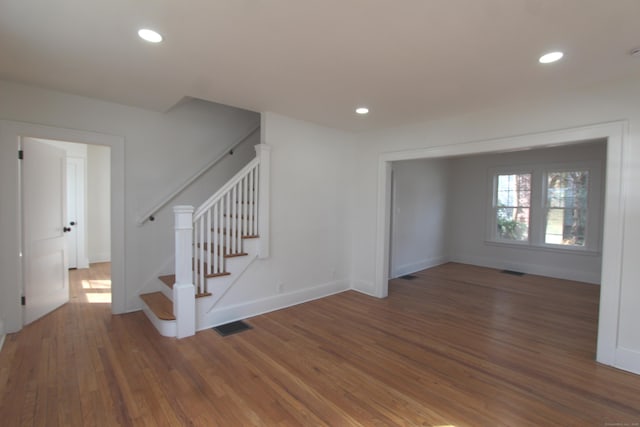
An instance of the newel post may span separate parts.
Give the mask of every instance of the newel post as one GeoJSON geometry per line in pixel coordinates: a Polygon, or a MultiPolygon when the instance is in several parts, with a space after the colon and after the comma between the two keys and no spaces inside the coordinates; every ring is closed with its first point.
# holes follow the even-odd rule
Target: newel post
{"type": "Polygon", "coordinates": [[[269,257],[270,223],[270,209],[269,205],[270,199],[270,157],[271,147],[265,144],[260,144],[255,146],[257,156],[260,160],[259,173],[258,213],[258,231],[260,238],[258,257],[262,259],[269,257]]]}
{"type": "Polygon", "coordinates": [[[177,338],[181,338],[195,335],[196,321],[195,288],[193,281],[192,259],[193,247],[193,216],[194,208],[191,206],[175,206],[174,211],[175,223],[174,227],[175,231],[175,271],[176,281],[173,288],[173,296],[174,314],[176,318],[176,334],[177,338]]]}

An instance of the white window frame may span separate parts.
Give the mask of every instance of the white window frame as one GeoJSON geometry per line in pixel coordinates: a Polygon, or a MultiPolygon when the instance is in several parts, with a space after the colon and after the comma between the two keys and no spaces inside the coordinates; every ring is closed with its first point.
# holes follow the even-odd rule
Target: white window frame
{"type": "Polygon", "coordinates": [[[565,163],[557,165],[548,165],[544,167],[542,177],[542,205],[543,213],[542,218],[541,242],[542,247],[564,250],[596,252],[600,252],[601,240],[601,218],[603,217],[601,196],[603,186],[601,165],[596,162],[577,162],[575,163],[565,163]],[[569,172],[572,171],[586,171],[589,173],[587,187],[587,224],[585,232],[585,246],[546,243],[546,219],[549,208],[547,200],[548,180],[548,176],[550,172],[569,172]]]}
{"type": "Polygon", "coordinates": [[[489,214],[488,237],[490,241],[498,243],[528,246],[531,244],[531,228],[533,196],[533,184],[534,176],[533,171],[527,167],[523,168],[492,168],[490,174],[490,197],[491,203],[489,207],[489,214]],[[531,175],[531,188],[529,204],[529,227],[526,240],[514,240],[501,238],[498,233],[497,228],[497,209],[498,197],[497,193],[498,185],[498,175],[522,175],[527,174],[531,175]]]}
{"type": "Polygon", "coordinates": [[[566,253],[581,253],[596,254],[601,252],[603,209],[602,189],[604,188],[602,163],[597,161],[591,162],[575,162],[525,165],[490,168],[488,172],[488,186],[489,190],[488,199],[487,220],[486,243],[492,245],[523,248],[566,253]],[[589,172],[587,203],[587,228],[585,232],[585,246],[580,246],[545,243],[545,237],[546,230],[548,173],[553,172],[574,171],[585,170],[589,172]],[[519,241],[500,238],[497,231],[497,175],[522,174],[531,174],[531,191],[528,240],[519,241]]]}

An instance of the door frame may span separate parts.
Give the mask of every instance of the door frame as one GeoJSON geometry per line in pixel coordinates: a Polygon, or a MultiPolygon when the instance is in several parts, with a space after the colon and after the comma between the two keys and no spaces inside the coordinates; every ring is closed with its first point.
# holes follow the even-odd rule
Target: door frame
{"type": "MultiPolygon", "coordinates": [[[[17,154],[20,144],[21,138],[25,137],[81,143],[91,145],[110,146],[111,164],[111,246],[112,310],[114,314],[126,312],[126,284],[124,279],[125,255],[124,220],[125,216],[124,179],[124,137],[92,132],[5,120],[0,120],[0,144],[15,148],[16,158],[2,162],[2,166],[8,166],[1,175],[7,178],[6,185],[13,186],[15,207],[12,213],[2,220],[11,227],[15,227],[13,240],[16,246],[9,245],[7,250],[12,252],[13,262],[6,264],[5,278],[8,288],[3,290],[3,295],[7,295],[9,303],[1,308],[7,310],[3,314],[7,332],[16,332],[23,327],[23,311],[19,301],[25,284],[22,272],[22,223],[21,200],[21,184],[19,174],[19,162],[17,154]]],[[[5,203],[12,203],[10,199],[5,203]]]]}
{"type": "Polygon", "coordinates": [[[621,264],[624,241],[623,227],[625,190],[623,176],[625,170],[624,151],[624,143],[628,133],[628,121],[622,120],[607,123],[487,140],[469,142],[444,146],[435,146],[418,149],[381,153],[378,160],[377,215],[375,248],[374,295],[382,299],[388,295],[389,257],[391,219],[389,213],[389,207],[391,203],[391,169],[393,161],[446,157],[547,147],[583,142],[587,140],[606,139],[607,143],[606,176],[604,208],[601,282],[600,293],[600,309],[598,321],[597,352],[596,361],[629,370],[624,349],[618,346],[619,308],[621,292],[622,268],[621,264]]]}

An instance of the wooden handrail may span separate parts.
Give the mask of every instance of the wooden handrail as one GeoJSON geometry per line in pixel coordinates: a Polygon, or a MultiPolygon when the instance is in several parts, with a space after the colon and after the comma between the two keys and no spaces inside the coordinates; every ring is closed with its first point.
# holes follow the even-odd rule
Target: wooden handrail
{"type": "Polygon", "coordinates": [[[259,124],[254,127],[245,135],[228,147],[222,154],[206,165],[188,179],[181,185],[138,218],[137,222],[138,226],[143,225],[146,221],[151,220],[156,213],[181,193],[205,173],[228,155],[239,145],[245,141],[261,128],[259,124]]]}

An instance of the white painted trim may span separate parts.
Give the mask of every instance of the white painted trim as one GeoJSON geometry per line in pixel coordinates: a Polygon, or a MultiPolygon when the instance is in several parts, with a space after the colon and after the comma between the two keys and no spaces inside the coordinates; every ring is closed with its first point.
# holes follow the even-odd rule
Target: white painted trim
{"type": "Polygon", "coordinates": [[[2,350],[4,342],[5,342],[6,336],[4,325],[4,323],[0,318],[0,351],[2,350]]]}
{"type": "Polygon", "coordinates": [[[271,146],[264,144],[260,144],[255,146],[257,158],[260,158],[259,175],[258,213],[258,233],[260,236],[260,245],[258,251],[258,255],[261,260],[269,257],[270,243],[270,202],[271,198],[270,189],[270,166],[271,146]]]}
{"type": "Polygon", "coordinates": [[[566,269],[559,267],[550,267],[546,265],[540,265],[518,262],[510,262],[497,258],[473,256],[457,255],[451,258],[452,262],[479,266],[497,269],[501,269],[524,272],[524,273],[568,280],[578,281],[596,285],[600,285],[600,276],[593,273],[587,273],[570,269],[566,269]]]}
{"type": "Polygon", "coordinates": [[[351,284],[351,289],[353,290],[369,296],[375,297],[375,284],[372,282],[361,280],[353,280],[351,284]]]}
{"type": "Polygon", "coordinates": [[[203,330],[223,324],[259,315],[322,298],[349,290],[349,283],[346,281],[334,281],[306,289],[283,294],[216,309],[208,316],[208,323],[205,325],[198,325],[198,330],[203,330]]]}
{"type": "Polygon", "coordinates": [[[603,234],[601,289],[597,358],[599,362],[610,365],[615,365],[619,323],[619,309],[621,285],[622,257],[624,241],[623,227],[625,190],[622,177],[628,166],[623,159],[625,137],[628,133],[628,121],[617,121],[567,129],[547,131],[516,136],[418,149],[383,153],[379,156],[377,198],[376,256],[374,269],[375,273],[375,296],[386,297],[388,290],[389,228],[390,222],[388,209],[390,188],[390,166],[393,161],[454,156],[507,151],[563,145],[597,139],[607,139],[606,188],[603,234]]]}
{"type": "Polygon", "coordinates": [[[104,253],[94,254],[91,258],[87,259],[89,264],[94,263],[111,262],[111,253],[103,252],[104,253]]]}
{"type": "MultiPolygon", "coordinates": [[[[12,140],[17,148],[20,137],[27,137],[74,142],[92,145],[101,145],[110,147],[111,159],[111,255],[112,297],[112,313],[117,314],[126,312],[126,283],[124,278],[125,264],[125,196],[124,175],[125,167],[124,138],[119,136],[103,134],[94,132],[62,128],[14,121],[0,120],[0,138],[5,139],[8,146],[12,140]]],[[[15,305],[5,319],[8,331],[15,332],[21,329],[23,324],[20,300],[23,279],[21,270],[22,260],[17,252],[15,262],[17,270],[11,276],[17,280],[13,295],[7,295],[15,301],[15,305]]],[[[20,210],[19,202],[16,207],[18,214],[18,226],[16,230],[16,248],[22,248],[20,210]]],[[[18,168],[17,159],[16,161],[16,175],[18,168]]]]}
{"type": "Polygon", "coordinates": [[[439,256],[425,259],[420,261],[402,265],[395,268],[392,275],[392,278],[397,278],[401,276],[413,273],[437,266],[448,262],[449,258],[446,256],[439,256]]]}
{"type": "Polygon", "coordinates": [[[618,347],[616,350],[616,359],[613,365],[617,368],[625,370],[640,375],[640,352],[622,347],[618,347]]]}
{"type": "Polygon", "coordinates": [[[158,318],[147,305],[144,300],[140,300],[143,302],[142,307],[143,311],[147,317],[162,336],[169,337],[176,337],[177,330],[176,321],[174,320],[163,320],[158,318]]]}
{"type": "Polygon", "coordinates": [[[195,288],[192,283],[175,283],[173,287],[173,300],[174,314],[176,318],[175,324],[176,326],[176,338],[182,338],[195,335],[196,315],[195,288]]]}

